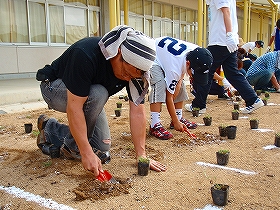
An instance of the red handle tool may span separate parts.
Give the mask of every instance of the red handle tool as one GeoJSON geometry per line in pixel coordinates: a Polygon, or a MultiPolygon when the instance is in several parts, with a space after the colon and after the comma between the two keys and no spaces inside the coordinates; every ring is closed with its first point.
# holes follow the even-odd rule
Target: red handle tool
{"type": "Polygon", "coordinates": [[[104,172],[99,171],[99,175],[97,177],[98,180],[102,182],[107,181],[113,183],[118,183],[118,181],[116,181],[116,179],[112,177],[112,175],[106,170],[102,171],[104,172]]]}
{"type": "Polygon", "coordinates": [[[186,127],[184,130],[191,138],[197,138],[197,136],[189,131],[186,127]]]}

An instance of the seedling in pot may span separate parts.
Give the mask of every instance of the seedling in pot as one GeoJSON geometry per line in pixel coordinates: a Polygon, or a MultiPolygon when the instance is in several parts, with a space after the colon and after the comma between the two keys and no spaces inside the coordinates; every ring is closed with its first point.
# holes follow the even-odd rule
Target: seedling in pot
{"type": "Polygon", "coordinates": [[[229,153],[229,150],[221,149],[222,150],[218,150],[218,153],[222,154],[226,154],[229,153]]]}
{"type": "Polygon", "coordinates": [[[150,161],[149,158],[143,157],[142,156],[138,158],[138,175],[143,176],[147,176],[149,171],[150,166],[149,165],[150,161]]]}

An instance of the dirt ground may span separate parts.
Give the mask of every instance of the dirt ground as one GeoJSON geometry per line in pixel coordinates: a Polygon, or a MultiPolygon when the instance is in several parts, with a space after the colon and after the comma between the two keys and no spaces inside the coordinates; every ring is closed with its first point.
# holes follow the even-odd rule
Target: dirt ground
{"type": "MultiPolygon", "coordinates": [[[[203,115],[194,118],[191,113],[184,110],[184,117],[199,124],[198,128],[190,131],[200,137],[197,141],[192,141],[187,134],[171,130],[174,135],[173,139],[166,141],[159,140],[147,134],[146,146],[148,155],[167,165],[167,171],[162,173],[151,171],[144,177],[137,175],[137,170],[134,151],[129,129],[128,108],[128,103],[117,96],[111,97],[106,106],[113,141],[111,149],[112,161],[102,167],[107,170],[121,183],[117,184],[101,183],[95,179],[91,173],[84,170],[80,162],[71,160],[53,159],[44,154],[36,147],[37,125],[37,119],[40,114],[45,113],[50,117],[54,117],[67,124],[66,115],[52,110],[44,109],[18,113],[0,115],[0,209],[93,209],[102,210],[109,209],[113,210],[122,209],[148,209],[152,210],[165,209],[206,209],[206,205],[213,205],[210,191],[211,183],[222,183],[230,185],[229,200],[228,205],[218,208],[229,209],[259,209],[263,210],[280,209],[280,201],[279,197],[280,187],[280,178],[279,167],[280,151],[278,147],[264,148],[274,144],[274,138],[275,132],[280,132],[279,124],[280,120],[279,115],[280,95],[276,93],[271,93],[268,105],[249,115],[240,114],[239,120],[232,120],[233,101],[217,100],[217,96],[208,96],[207,113],[213,117],[212,126],[203,126],[203,115]],[[222,124],[237,126],[237,134],[235,139],[219,138],[218,126],[222,124]],[[217,168],[215,152],[221,149],[230,149],[230,159],[226,168],[217,168]],[[8,189],[18,189],[22,190],[19,194],[29,193],[37,198],[33,200],[23,196],[15,196],[15,193],[8,193],[8,189]],[[114,112],[117,101],[123,101],[122,115],[116,118],[114,112]],[[259,130],[251,130],[249,124],[250,118],[259,118],[259,130]],[[24,132],[24,123],[33,123],[33,132],[28,135],[24,132]],[[47,201],[52,201],[65,206],[43,205],[43,201],[38,202],[41,198],[47,201]]],[[[166,107],[163,106],[162,115],[162,123],[167,128],[170,122],[166,107]]],[[[147,102],[147,130],[149,126],[149,107],[147,102]]],[[[260,97],[264,97],[263,93],[260,97]]]]}

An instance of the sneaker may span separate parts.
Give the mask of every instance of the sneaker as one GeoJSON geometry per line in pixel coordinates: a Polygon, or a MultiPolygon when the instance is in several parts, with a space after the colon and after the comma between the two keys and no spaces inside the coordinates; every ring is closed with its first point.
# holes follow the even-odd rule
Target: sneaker
{"type": "Polygon", "coordinates": [[[41,114],[37,120],[37,127],[39,131],[43,130],[45,127],[47,123],[47,122],[49,119],[46,115],[42,114],[42,116],[41,114]]]}
{"type": "MultiPolygon", "coordinates": [[[[182,119],[181,117],[180,122],[184,123],[187,127],[189,129],[193,129],[197,128],[197,124],[195,122],[191,122],[183,118],[182,119]]],[[[174,129],[174,125],[172,121],[171,121],[170,125],[170,129],[174,129]]]]}
{"type": "MultiPolygon", "coordinates": [[[[185,104],[185,107],[187,111],[192,112],[192,104],[185,104]]],[[[201,109],[199,110],[199,114],[203,114],[206,113],[206,108],[201,109]]]]}
{"type": "Polygon", "coordinates": [[[150,132],[149,130],[150,135],[154,136],[159,139],[163,140],[167,140],[173,137],[173,135],[163,127],[161,123],[157,123],[153,128],[150,128],[150,132]]]}
{"type": "Polygon", "coordinates": [[[259,98],[257,98],[257,99],[253,105],[245,107],[246,108],[242,108],[241,107],[240,112],[244,114],[248,114],[261,107],[265,105],[264,104],[263,101],[259,98]]]}
{"type": "Polygon", "coordinates": [[[63,144],[60,149],[60,156],[66,159],[72,160],[75,159],[81,159],[80,153],[78,152],[71,151],[65,144],[63,144]]]}
{"type": "MultiPolygon", "coordinates": [[[[60,149],[60,156],[64,157],[66,159],[75,159],[80,160],[81,158],[80,154],[81,153],[72,151],[64,144],[63,144],[60,149]]],[[[95,148],[93,148],[94,153],[98,156],[101,161],[102,164],[106,164],[110,162],[111,159],[109,151],[107,151],[103,152],[95,148]]]]}
{"type": "Polygon", "coordinates": [[[227,93],[223,93],[223,95],[219,96],[218,97],[219,100],[231,100],[231,99],[227,93]]]}

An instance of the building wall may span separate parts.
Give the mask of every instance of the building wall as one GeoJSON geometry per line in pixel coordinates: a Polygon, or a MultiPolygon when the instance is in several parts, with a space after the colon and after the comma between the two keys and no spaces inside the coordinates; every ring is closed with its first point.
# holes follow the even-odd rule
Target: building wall
{"type": "MultiPolygon", "coordinates": [[[[45,46],[39,46],[33,43],[32,42],[32,46],[27,44],[23,45],[11,44],[0,44],[0,62],[2,67],[0,69],[0,79],[7,79],[17,77],[24,77],[25,74],[27,77],[34,76],[38,69],[43,67],[44,65],[49,64],[61,54],[69,45],[57,46],[53,45],[45,46]]],[[[269,40],[271,32],[268,18],[263,18],[263,29],[260,33],[260,17],[256,14],[252,14],[251,17],[252,26],[250,30],[250,34],[251,40],[248,41],[253,41],[263,37],[264,42],[266,47],[269,40]]],[[[101,14],[100,23],[100,31],[101,35],[105,33],[110,30],[109,11],[109,0],[100,0],[100,10],[101,14]]],[[[162,0],[160,1],[154,1],[156,2],[165,3],[186,8],[190,9],[197,10],[198,4],[198,0],[162,0]]],[[[238,13],[239,22],[240,34],[242,34],[242,30],[243,24],[242,16],[243,14],[241,9],[238,13]]],[[[258,56],[264,53],[266,48],[254,51],[258,56]]],[[[43,2],[46,0],[39,0],[43,2]]]]}

